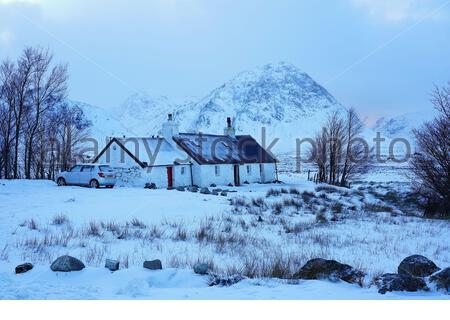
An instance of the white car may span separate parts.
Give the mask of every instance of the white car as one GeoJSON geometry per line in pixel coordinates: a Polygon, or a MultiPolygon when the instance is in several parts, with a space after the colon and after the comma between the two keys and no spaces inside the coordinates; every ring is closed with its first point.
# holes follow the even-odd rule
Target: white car
{"type": "Polygon", "coordinates": [[[76,165],[67,171],[62,172],[57,176],[56,181],[58,186],[73,185],[84,186],[88,186],[92,188],[98,188],[104,186],[108,188],[112,188],[115,184],[116,180],[114,172],[109,165],[95,164],[85,164],[81,165],[76,165]]]}

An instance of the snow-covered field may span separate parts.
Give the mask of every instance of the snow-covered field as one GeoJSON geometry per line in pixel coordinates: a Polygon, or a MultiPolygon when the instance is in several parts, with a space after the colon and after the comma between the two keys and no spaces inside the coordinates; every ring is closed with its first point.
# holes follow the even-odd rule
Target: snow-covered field
{"type": "Polygon", "coordinates": [[[403,182],[362,183],[354,185],[351,190],[318,186],[306,180],[303,175],[282,175],[283,185],[249,185],[237,188],[226,197],[187,192],[130,188],[99,189],[95,190],[78,187],[58,187],[50,181],[0,181],[0,298],[5,299],[293,299],[449,299],[448,295],[439,292],[397,293],[378,294],[371,282],[373,277],[383,272],[395,272],[401,260],[410,254],[423,254],[442,267],[450,266],[449,221],[422,219],[414,216],[414,209],[398,202],[400,197],[406,196],[407,184],[403,182]],[[331,258],[363,270],[367,273],[363,287],[340,282],[291,280],[293,274],[308,260],[315,257],[331,258]],[[195,275],[191,267],[198,262],[208,263],[214,273],[221,275],[243,274],[247,279],[229,287],[208,286],[208,276],[195,275]],[[53,260],[64,253],[81,259],[88,266],[83,271],[68,274],[54,273],[48,268],[53,260]],[[152,271],[141,268],[143,260],[161,259],[164,270],[152,271]],[[24,262],[31,262],[36,266],[29,273],[14,275],[14,266],[24,262]],[[103,267],[107,258],[120,260],[121,270],[112,273],[103,267]]]}

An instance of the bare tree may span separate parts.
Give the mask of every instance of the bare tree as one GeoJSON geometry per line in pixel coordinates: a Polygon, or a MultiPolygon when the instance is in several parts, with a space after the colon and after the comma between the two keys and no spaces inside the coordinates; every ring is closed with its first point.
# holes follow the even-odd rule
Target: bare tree
{"type": "Polygon", "coordinates": [[[20,134],[23,128],[23,120],[25,112],[28,112],[30,107],[30,83],[33,70],[34,58],[34,53],[32,48],[26,48],[18,61],[18,65],[15,77],[12,79],[16,98],[16,102],[13,109],[14,115],[15,140],[14,147],[15,145],[13,161],[13,178],[18,179],[19,155],[19,151],[20,143],[19,145],[20,134]]]}
{"type": "Polygon", "coordinates": [[[340,186],[346,186],[351,178],[355,175],[361,174],[367,171],[369,167],[370,156],[370,151],[368,146],[360,137],[363,131],[364,126],[353,107],[346,111],[345,130],[343,142],[345,143],[344,149],[342,171],[340,181],[340,186]]]}
{"type": "Polygon", "coordinates": [[[344,117],[340,112],[335,112],[330,115],[320,133],[316,135],[314,147],[311,155],[318,169],[317,181],[344,186],[348,186],[350,180],[358,175],[367,171],[369,167],[370,153],[369,147],[360,136],[363,129],[363,124],[359,119],[354,109],[348,109],[344,117]]]}
{"type": "Polygon", "coordinates": [[[52,56],[49,51],[38,48],[26,48],[15,64],[9,60],[0,61],[0,177],[13,178],[53,178],[56,171],[67,166],[74,161],[83,138],[91,124],[87,121],[82,109],[77,106],[69,104],[66,100],[67,84],[67,66],[63,64],[52,65],[52,56]]]}
{"type": "Polygon", "coordinates": [[[13,111],[16,99],[13,85],[12,85],[15,72],[15,66],[11,61],[7,60],[0,65],[0,79],[2,95],[2,98],[0,102],[2,111],[1,124],[0,122],[1,138],[1,146],[0,148],[2,152],[1,156],[2,160],[3,174],[4,178],[10,178],[10,168],[12,144],[14,140],[12,123],[13,117],[13,111]]]}
{"type": "Polygon", "coordinates": [[[67,81],[68,77],[67,70],[67,65],[60,64],[51,68],[52,56],[48,50],[38,49],[33,49],[33,70],[31,82],[32,89],[31,93],[32,107],[32,111],[27,119],[27,132],[25,150],[25,178],[31,178],[31,171],[34,154],[33,146],[43,117],[48,109],[60,103],[66,98],[67,90],[67,81]]]}
{"type": "Polygon", "coordinates": [[[416,139],[416,152],[411,162],[411,166],[416,188],[427,200],[425,207],[425,215],[430,216],[435,216],[450,217],[450,113],[450,82],[447,87],[441,88],[435,88],[431,101],[436,109],[439,113],[438,117],[432,121],[426,123],[419,129],[413,131],[416,139]]]}

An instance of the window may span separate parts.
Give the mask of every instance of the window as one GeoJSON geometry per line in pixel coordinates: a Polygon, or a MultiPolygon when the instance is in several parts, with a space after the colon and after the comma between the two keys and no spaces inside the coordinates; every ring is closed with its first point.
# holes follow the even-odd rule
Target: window
{"type": "Polygon", "coordinates": [[[94,167],[92,166],[83,166],[81,170],[83,172],[92,172],[94,167]]]}
{"type": "Polygon", "coordinates": [[[184,175],[185,174],[185,170],[186,168],[185,167],[181,167],[181,175],[184,175]]]}
{"type": "Polygon", "coordinates": [[[218,176],[220,175],[220,166],[216,165],[215,168],[215,175],[218,176]]]}
{"type": "Polygon", "coordinates": [[[99,166],[99,171],[106,172],[111,172],[112,170],[110,166],[108,165],[103,165],[99,166]]]}
{"type": "Polygon", "coordinates": [[[246,166],[247,174],[247,175],[251,175],[251,166],[249,165],[246,166]]]}
{"type": "Polygon", "coordinates": [[[70,172],[79,172],[81,171],[81,167],[80,165],[77,165],[73,166],[70,170],[70,172]]]}

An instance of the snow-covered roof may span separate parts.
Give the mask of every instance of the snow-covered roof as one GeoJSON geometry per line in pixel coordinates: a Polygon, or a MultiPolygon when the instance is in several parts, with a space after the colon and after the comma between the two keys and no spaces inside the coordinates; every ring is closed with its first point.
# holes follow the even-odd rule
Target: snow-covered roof
{"type": "Polygon", "coordinates": [[[128,137],[124,138],[112,138],[105,148],[98,155],[93,162],[96,162],[109,147],[115,143],[121,148],[142,167],[160,166],[178,164],[188,164],[189,160],[187,155],[173,146],[163,138],[159,137],[128,137]]]}
{"type": "Polygon", "coordinates": [[[277,160],[260,146],[252,136],[248,135],[240,135],[233,137],[226,135],[196,134],[185,133],[181,133],[173,138],[176,143],[191,157],[199,164],[220,164],[243,163],[273,163],[277,160]]]}

